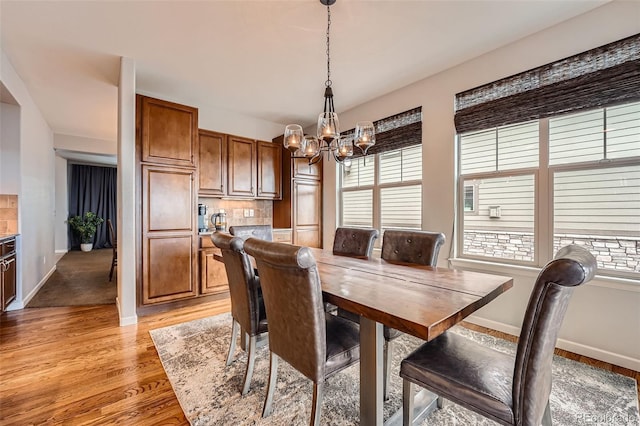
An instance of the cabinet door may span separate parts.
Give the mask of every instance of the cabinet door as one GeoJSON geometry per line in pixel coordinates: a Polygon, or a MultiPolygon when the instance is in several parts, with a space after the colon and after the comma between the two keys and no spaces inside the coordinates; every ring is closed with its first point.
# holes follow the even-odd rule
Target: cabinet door
{"type": "Polygon", "coordinates": [[[142,248],[143,262],[143,303],[147,304],[170,301],[188,297],[196,296],[195,278],[195,264],[194,239],[192,235],[153,234],[144,239],[142,248]]]}
{"type": "Polygon", "coordinates": [[[142,177],[143,189],[142,194],[143,202],[142,211],[143,233],[163,231],[175,231],[190,232],[194,230],[195,205],[196,203],[194,187],[194,171],[189,169],[182,169],[157,166],[150,166],[144,165],[142,169],[142,177]]]}
{"type": "Polygon", "coordinates": [[[195,220],[195,185],[194,178],[195,170],[158,166],[142,165],[142,206],[141,210],[142,234],[142,258],[141,262],[142,278],[141,283],[143,304],[159,303],[197,295],[196,280],[197,254],[195,220]]]}
{"type": "Polygon", "coordinates": [[[142,96],[140,106],[141,110],[140,121],[142,144],[141,161],[163,164],[191,167],[196,167],[198,110],[195,108],[142,96]]]}
{"type": "Polygon", "coordinates": [[[297,159],[293,159],[293,178],[302,178],[309,179],[320,180],[322,176],[322,166],[323,160],[321,160],[317,163],[313,164],[309,164],[307,159],[295,158],[297,159]]]}
{"type": "Polygon", "coordinates": [[[225,268],[224,263],[214,259],[214,250],[202,250],[200,253],[200,288],[201,294],[213,294],[225,292],[229,290],[228,285],[228,280],[225,268]]]}
{"type": "Polygon", "coordinates": [[[227,142],[226,135],[219,133],[203,130],[199,130],[199,159],[198,163],[199,179],[198,193],[202,195],[221,196],[226,194],[227,152],[227,142]]]}
{"type": "Polygon", "coordinates": [[[249,139],[233,136],[228,136],[228,186],[227,194],[231,196],[255,197],[256,175],[256,154],[255,141],[249,139]]]}
{"type": "Polygon", "coordinates": [[[258,182],[258,187],[257,198],[282,199],[282,145],[270,142],[257,141],[257,150],[258,172],[257,176],[258,182]]]}
{"type": "Polygon", "coordinates": [[[5,258],[4,263],[3,272],[0,272],[2,275],[1,282],[2,280],[2,310],[4,311],[8,306],[16,297],[16,257],[15,254],[5,258]]]}
{"type": "Polygon", "coordinates": [[[313,247],[321,247],[322,243],[320,222],[322,209],[322,198],[320,181],[300,180],[295,180],[293,192],[293,243],[297,245],[303,245],[313,247]]]}

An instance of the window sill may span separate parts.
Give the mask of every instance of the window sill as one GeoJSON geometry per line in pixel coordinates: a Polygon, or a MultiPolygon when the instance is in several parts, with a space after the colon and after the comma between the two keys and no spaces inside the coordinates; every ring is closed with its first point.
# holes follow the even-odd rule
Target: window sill
{"type": "MultiPolygon", "coordinates": [[[[537,278],[541,268],[528,266],[506,264],[472,259],[456,258],[448,258],[449,262],[454,268],[474,270],[480,272],[492,273],[508,275],[515,275],[534,279],[537,278]]],[[[640,280],[626,278],[596,275],[589,285],[593,286],[633,292],[640,292],[640,280]]]]}

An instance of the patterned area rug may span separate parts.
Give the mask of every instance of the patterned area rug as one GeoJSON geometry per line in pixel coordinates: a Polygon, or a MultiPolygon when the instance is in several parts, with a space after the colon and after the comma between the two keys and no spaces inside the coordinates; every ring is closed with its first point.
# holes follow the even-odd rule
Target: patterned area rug
{"type": "MultiPolygon", "coordinates": [[[[163,365],[187,418],[192,425],[308,425],[312,395],[312,383],[285,362],[280,362],[278,381],[273,404],[274,412],[268,419],[262,419],[261,414],[268,378],[269,360],[267,344],[258,350],[250,392],[244,398],[239,394],[246,363],[246,354],[238,348],[232,365],[225,368],[225,363],[231,331],[230,313],[150,331],[163,365]]],[[[638,400],[635,381],[631,378],[556,356],[553,365],[553,387],[551,397],[551,408],[554,425],[639,425],[638,400]]],[[[354,425],[359,423],[359,366],[356,364],[332,377],[326,383],[322,411],[322,425],[354,425]]],[[[385,419],[402,406],[402,381],[398,374],[400,360],[420,344],[421,340],[408,336],[402,336],[395,347],[391,386],[391,399],[384,407],[385,419]]],[[[496,424],[452,403],[447,403],[444,409],[434,411],[423,424],[440,426],[449,425],[492,425],[496,424]]],[[[515,347],[513,343],[457,326],[451,330],[506,353],[515,354],[515,347]]]]}

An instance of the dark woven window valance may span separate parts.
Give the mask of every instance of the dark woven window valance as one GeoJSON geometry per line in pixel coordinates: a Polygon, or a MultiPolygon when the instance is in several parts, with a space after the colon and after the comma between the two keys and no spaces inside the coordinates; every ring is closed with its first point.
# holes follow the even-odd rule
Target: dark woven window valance
{"type": "MultiPolygon", "coordinates": [[[[416,145],[422,144],[422,107],[418,107],[374,122],[376,137],[376,144],[367,151],[367,155],[375,154],[416,145]]],[[[362,156],[360,149],[354,146],[354,158],[362,156]]],[[[352,136],[355,129],[350,129],[340,134],[347,136],[352,136]]]]}
{"type": "Polygon", "coordinates": [[[455,125],[458,133],[463,133],[548,117],[569,112],[601,107],[640,100],[640,33],[636,35],[509,77],[457,94],[456,101],[455,125]]]}

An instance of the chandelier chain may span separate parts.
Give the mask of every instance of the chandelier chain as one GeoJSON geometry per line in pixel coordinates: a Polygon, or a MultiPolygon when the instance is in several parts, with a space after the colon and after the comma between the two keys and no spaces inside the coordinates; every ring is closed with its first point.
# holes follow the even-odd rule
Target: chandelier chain
{"type": "Polygon", "coordinates": [[[327,79],[325,83],[325,87],[330,87],[332,83],[330,76],[330,35],[331,17],[330,8],[331,7],[327,6],[327,20],[326,43],[327,65],[327,79]]]}

